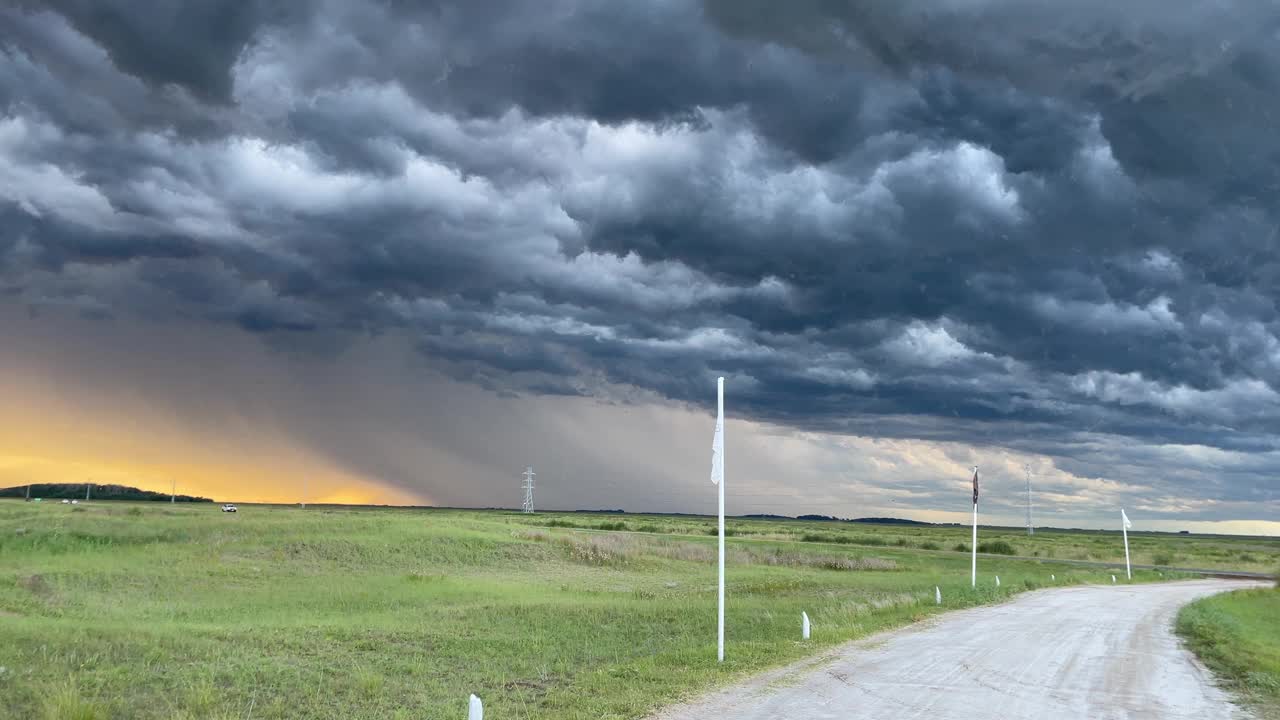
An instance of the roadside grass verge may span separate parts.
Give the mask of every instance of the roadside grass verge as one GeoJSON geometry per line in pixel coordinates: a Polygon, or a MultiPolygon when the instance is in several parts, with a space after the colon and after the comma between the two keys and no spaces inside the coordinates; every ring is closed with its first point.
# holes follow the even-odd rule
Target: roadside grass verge
{"type": "Polygon", "coordinates": [[[1176,629],[1189,646],[1215,673],[1226,687],[1237,693],[1242,700],[1269,720],[1280,717],[1280,589],[1270,588],[1234,591],[1202,599],[1183,608],[1178,615],[1176,629]]]}

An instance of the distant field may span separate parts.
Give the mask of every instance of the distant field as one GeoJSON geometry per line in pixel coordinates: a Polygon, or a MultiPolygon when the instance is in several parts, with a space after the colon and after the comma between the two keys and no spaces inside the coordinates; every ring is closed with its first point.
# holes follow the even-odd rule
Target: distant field
{"type": "MultiPolygon", "coordinates": [[[[935,551],[969,551],[970,527],[893,525],[814,521],[729,519],[726,532],[743,539],[836,543],[873,548],[887,547],[935,551]]],[[[1272,573],[1280,569],[1280,538],[1261,538],[1129,532],[1131,559],[1134,564],[1272,573]]],[[[1120,532],[1041,530],[1029,537],[1024,529],[986,528],[980,531],[979,551],[1038,558],[1124,563],[1124,549],[1120,532]]],[[[588,515],[580,513],[550,513],[533,515],[524,521],[541,526],[672,534],[715,534],[715,518],[632,515],[588,515]]]]}
{"type": "MultiPolygon", "coordinates": [[[[994,557],[980,559],[980,588],[969,589],[969,556],[948,550],[969,540],[967,529],[736,520],[730,523],[726,664],[715,663],[714,521],[699,518],[417,510],[243,506],[237,515],[223,515],[216,507],[105,503],[71,506],[3,501],[0,512],[0,718],[465,718],[467,693],[479,693],[493,718],[640,718],[661,704],[742,674],[792,660],[829,645],[928,617],[938,611],[993,601],[1022,590],[1056,584],[1110,581],[1111,571],[994,557]],[[799,642],[800,611],[814,619],[813,641],[799,642]],[[933,605],[933,586],[942,587],[944,606],[933,605]]],[[[1280,565],[1280,540],[1137,535],[1135,562],[1272,570],[1280,565]]],[[[1123,559],[1118,536],[1107,534],[982,532],[981,541],[1008,543],[995,549],[1046,558],[1123,559]]],[[[1160,579],[1156,572],[1141,572],[1134,580],[1160,579]]]]}
{"type": "Polygon", "coordinates": [[[1184,608],[1178,616],[1177,630],[1187,641],[1189,646],[1233,689],[1266,719],[1280,718],[1280,589],[1267,589],[1238,591],[1203,599],[1184,608]]]}

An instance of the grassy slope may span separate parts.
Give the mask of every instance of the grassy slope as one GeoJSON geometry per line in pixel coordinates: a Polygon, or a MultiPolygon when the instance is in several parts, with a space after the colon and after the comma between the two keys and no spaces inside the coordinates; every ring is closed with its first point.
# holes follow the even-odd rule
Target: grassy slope
{"type": "MultiPolygon", "coordinates": [[[[945,610],[989,601],[1050,582],[1109,582],[1109,572],[984,558],[980,589],[968,588],[968,555],[914,551],[904,544],[955,543],[965,531],[858,526],[857,538],[879,538],[892,547],[790,542],[805,532],[801,523],[735,522],[730,547],[727,662],[714,663],[714,543],[707,520],[646,519],[649,529],[692,536],[586,532],[571,528],[533,528],[557,518],[504,513],[244,507],[239,515],[222,515],[216,508],[103,503],[75,506],[0,503],[0,717],[279,718],[462,718],[468,692],[480,693],[495,718],[635,718],[670,700],[732,677],[803,656],[815,649],[920,619],[940,610],[932,604],[933,585],[942,586],[945,610]],[[814,618],[813,642],[798,643],[800,610],[814,618]],[[1004,582],[996,591],[990,577],[997,572],[1004,582]]],[[[604,524],[618,519],[566,514],[561,522],[604,524]]],[[[1280,548],[1252,539],[1250,553],[1272,553],[1280,548]]],[[[822,524],[824,534],[844,531],[822,524]]]]}
{"type": "Polygon", "coordinates": [[[1184,608],[1179,615],[1176,627],[1188,644],[1224,681],[1227,686],[1237,691],[1247,703],[1254,706],[1268,718],[1280,718],[1280,589],[1269,589],[1237,591],[1203,599],[1184,608]]]}

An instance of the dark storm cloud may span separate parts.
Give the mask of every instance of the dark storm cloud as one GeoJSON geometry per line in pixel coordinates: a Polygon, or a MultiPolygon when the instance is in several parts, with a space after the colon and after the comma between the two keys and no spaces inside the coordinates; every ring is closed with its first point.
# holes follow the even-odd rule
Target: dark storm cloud
{"type": "MultiPolygon", "coordinates": [[[[1280,321],[1273,301],[1280,289],[1280,144],[1272,130],[1280,109],[1280,11],[1268,2],[1131,3],[964,0],[846,3],[659,0],[610,6],[567,0],[549,3],[313,3],[280,11],[274,3],[186,2],[151,10],[130,2],[27,3],[0,11],[0,216],[0,290],[15,303],[75,306],[90,314],[166,315],[231,324],[278,339],[318,330],[415,332],[423,355],[451,376],[502,392],[589,396],[623,384],[701,405],[716,374],[729,375],[739,412],[794,428],[999,445],[1049,455],[1098,476],[1112,463],[1132,479],[1166,458],[1140,454],[1141,443],[1210,446],[1230,454],[1224,482],[1275,501],[1270,437],[1280,426],[1280,321]]],[[[1201,466],[1163,481],[1173,488],[1215,471],[1201,466]]]]}

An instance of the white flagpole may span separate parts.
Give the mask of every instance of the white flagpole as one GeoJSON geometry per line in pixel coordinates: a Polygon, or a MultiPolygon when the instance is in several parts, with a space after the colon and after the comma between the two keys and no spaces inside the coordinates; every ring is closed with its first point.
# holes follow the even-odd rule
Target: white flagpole
{"type": "MultiPolygon", "coordinates": [[[[725,489],[724,452],[720,459],[720,476],[718,484],[719,511],[718,515],[719,539],[718,615],[718,661],[722,662],[724,658],[724,618],[725,596],[725,489]]],[[[723,423],[724,405],[724,378],[719,376],[717,384],[717,403],[718,411],[717,420],[718,424],[723,423]]],[[[720,441],[723,442],[723,430],[720,441]]]]}
{"type": "MultiPolygon", "coordinates": [[[[973,524],[972,531],[971,564],[971,586],[976,588],[976,562],[977,540],[977,528],[978,506],[976,495],[973,504],[973,524]]],[[[975,465],[974,472],[976,478],[977,472],[977,468],[975,465]]]]}
{"type": "Polygon", "coordinates": [[[1127,577],[1130,581],[1132,579],[1129,547],[1127,539],[1127,528],[1129,524],[1127,517],[1122,508],[1122,532],[1124,540],[1124,544],[1126,560],[1126,569],[1127,577]]]}
{"type": "Polygon", "coordinates": [[[971,557],[971,586],[976,588],[976,556],[977,534],[977,502],[973,503],[973,519],[971,557]]]}

